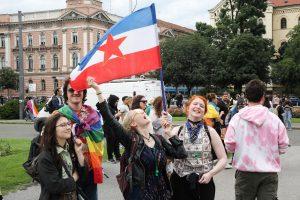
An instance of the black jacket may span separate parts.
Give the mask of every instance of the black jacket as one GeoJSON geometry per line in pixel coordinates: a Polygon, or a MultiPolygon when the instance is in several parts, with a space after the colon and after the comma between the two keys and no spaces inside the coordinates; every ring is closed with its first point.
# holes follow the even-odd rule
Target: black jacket
{"type": "MultiPolygon", "coordinates": [[[[121,124],[113,117],[108,107],[106,102],[103,102],[96,105],[102,116],[106,125],[112,129],[113,129],[116,134],[116,136],[120,142],[125,148],[126,153],[131,151],[132,134],[138,134],[134,132],[130,132],[125,130],[121,124]]],[[[133,159],[133,178],[132,176],[133,185],[137,186],[141,186],[142,189],[145,185],[145,169],[143,165],[140,160],[140,156],[145,146],[144,140],[139,137],[138,144],[136,154],[133,159]]],[[[184,148],[183,143],[176,135],[169,139],[170,145],[165,139],[161,138],[161,143],[165,152],[168,157],[179,159],[183,159],[187,157],[187,154],[184,148]]],[[[161,173],[163,173],[165,181],[169,190],[171,191],[170,183],[165,171],[161,173]]]]}
{"type": "MultiPolygon", "coordinates": [[[[39,200],[55,200],[59,199],[60,194],[65,193],[72,192],[76,190],[76,184],[75,180],[71,177],[64,179],[62,177],[62,167],[59,168],[59,169],[55,166],[53,158],[50,152],[48,151],[43,150],[40,155],[38,161],[38,169],[40,181],[41,188],[41,192],[39,200]]],[[[80,168],[74,163],[73,165],[74,170],[76,168],[80,177],[80,175],[85,169],[84,167],[80,168]]]]}

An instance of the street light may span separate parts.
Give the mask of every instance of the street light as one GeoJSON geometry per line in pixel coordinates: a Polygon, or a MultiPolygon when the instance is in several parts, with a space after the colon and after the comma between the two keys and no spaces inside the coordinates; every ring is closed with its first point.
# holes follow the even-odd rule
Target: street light
{"type": "Polygon", "coordinates": [[[20,11],[18,11],[19,32],[19,119],[23,119],[24,101],[24,77],[23,60],[23,50],[22,33],[23,26],[22,21],[22,12],[20,11]]]}

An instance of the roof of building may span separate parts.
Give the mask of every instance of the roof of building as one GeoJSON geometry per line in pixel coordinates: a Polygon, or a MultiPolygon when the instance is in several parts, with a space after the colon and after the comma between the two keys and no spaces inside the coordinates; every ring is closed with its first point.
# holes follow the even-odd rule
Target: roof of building
{"type": "Polygon", "coordinates": [[[295,5],[300,5],[300,0],[269,0],[274,6],[275,7],[281,7],[295,5]]]}
{"type": "Polygon", "coordinates": [[[181,32],[192,33],[196,31],[192,29],[191,29],[181,26],[168,22],[161,20],[158,19],[157,21],[157,25],[160,27],[164,27],[170,29],[181,32]]]}

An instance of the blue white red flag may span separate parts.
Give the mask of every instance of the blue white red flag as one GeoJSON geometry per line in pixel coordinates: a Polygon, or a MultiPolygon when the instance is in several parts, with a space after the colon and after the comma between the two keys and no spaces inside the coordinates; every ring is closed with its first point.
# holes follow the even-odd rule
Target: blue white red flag
{"type": "Polygon", "coordinates": [[[98,42],[95,46],[80,62],[70,75],[71,81],[70,80],[71,87],[75,90],[81,90],[89,88],[86,80],[88,76],[93,77],[98,84],[110,81],[115,79],[127,77],[138,74],[144,73],[151,70],[155,70],[161,68],[161,63],[157,23],[154,3],[150,6],[139,10],[122,19],[122,20],[109,29],[103,37],[98,42]]]}

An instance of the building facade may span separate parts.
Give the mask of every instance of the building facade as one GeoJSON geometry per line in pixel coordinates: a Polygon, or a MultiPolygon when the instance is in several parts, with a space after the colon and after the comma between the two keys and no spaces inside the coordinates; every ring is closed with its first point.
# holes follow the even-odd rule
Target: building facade
{"type": "MultiPolygon", "coordinates": [[[[102,2],[99,0],[67,0],[65,9],[23,13],[23,31],[22,35],[23,49],[23,62],[24,74],[25,96],[51,96],[54,89],[61,86],[64,80],[77,65],[80,60],[96,43],[112,25],[119,21],[122,17],[109,13],[102,9],[102,2]],[[28,86],[35,85],[37,89],[31,90],[28,86]]],[[[18,24],[18,14],[0,14],[0,69],[3,67],[10,67],[18,72],[20,60],[18,54],[19,45],[18,24]]],[[[173,37],[179,34],[184,34],[193,32],[193,30],[160,20],[158,20],[159,36],[161,40],[168,37],[173,37]]],[[[6,91],[0,91],[0,95],[6,95],[6,91]]],[[[15,90],[14,96],[18,95],[15,90]]]]}
{"type": "MultiPolygon", "coordinates": [[[[265,26],[266,30],[266,34],[263,35],[264,38],[272,39],[276,50],[279,49],[282,44],[288,40],[287,34],[297,25],[300,24],[300,0],[268,0],[268,6],[265,12],[265,16],[262,20],[265,26]]],[[[210,21],[212,26],[216,26],[217,20],[218,22],[220,12],[224,5],[227,0],[221,0],[215,7],[209,10],[210,16],[210,21]]]]}

